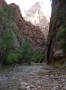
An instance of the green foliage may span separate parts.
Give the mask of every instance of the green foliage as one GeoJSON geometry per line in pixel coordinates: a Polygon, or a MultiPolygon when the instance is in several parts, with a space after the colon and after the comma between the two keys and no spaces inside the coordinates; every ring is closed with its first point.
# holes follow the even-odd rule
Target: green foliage
{"type": "Polygon", "coordinates": [[[42,62],[43,61],[45,56],[43,52],[34,52],[34,50],[32,46],[29,42],[25,42],[19,49],[17,54],[15,51],[17,51],[13,49],[15,49],[14,46],[14,37],[12,32],[16,33],[17,37],[21,38],[18,36],[20,35],[18,29],[17,31],[16,26],[13,25],[13,21],[15,16],[17,16],[14,14],[16,14],[13,8],[8,5],[6,7],[2,8],[0,8],[0,59],[1,63],[7,64],[11,65],[9,64],[16,63],[23,63],[28,62],[26,63],[35,62],[42,62]]]}
{"type": "Polygon", "coordinates": [[[13,10],[9,5],[5,6],[4,8],[0,8],[0,61],[3,63],[5,63],[7,57],[9,53],[13,51],[14,49],[14,45],[13,44],[14,40],[13,39],[13,35],[11,30],[14,29],[10,26],[13,26],[11,24],[13,21],[13,17],[15,16],[13,16],[15,12],[13,10]]]}
{"type": "Polygon", "coordinates": [[[27,43],[23,43],[25,44],[20,48],[19,53],[19,62],[22,63],[26,63],[24,62],[29,63],[33,62],[37,63],[41,63],[43,60],[44,62],[44,60],[46,56],[44,53],[45,52],[39,51],[34,51],[33,47],[32,46],[29,42],[25,42],[27,43]]]}
{"type": "Polygon", "coordinates": [[[7,50],[9,49],[10,51],[13,47],[13,36],[10,30],[6,30],[3,35],[3,44],[7,50]]]}
{"type": "Polygon", "coordinates": [[[24,43],[24,44],[20,49],[19,51],[20,55],[19,53],[20,58],[20,62],[27,62],[27,63],[31,62],[32,58],[34,52],[32,46],[29,42],[28,42],[24,43]]]}
{"type": "Polygon", "coordinates": [[[32,46],[29,42],[25,42],[27,43],[23,43],[25,44],[20,48],[19,53],[19,62],[22,63],[26,63],[24,62],[28,63],[35,62],[36,63],[40,63],[44,60],[46,55],[45,56],[44,52],[40,51],[34,51],[33,47],[32,46]]]}
{"type": "Polygon", "coordinates": [[[66,26],[61,32],[59,38],[58,36],[58,41],[63,40],[62,46],[64,54],[65,52],[66,54],[66,26]]]}
{"type": "Polygon", "coordinates": [[[8,5],[4,7],[3,10],[6,16],[10,19],[15,19],[16,15],[16,11],[13,9],[15,8],[13,8],[9,5],[8,5]]]}
{"type": "Polygon", "coordinates": [[[66,39],[66,28],[64,28],[61,32],[59,38],[58,36],[58,40],[64,39],[65,41],[66,39]]]}
{"type": "Polygon", "coordinates": [[[4,31],[2,39],[0,36],[0,57],[2,62],[6,62],[3,60],[5,60],[9,52],[11,52],[13,49],[13,36],[11,32],[12,31],[5,30],[7,31],[4,31]]]}
{"type": "Polygon", "coordinates": [[[40,62],[44,61],[46,54],[45,56],[44,52],[40,51],[36,51],[34,56],[33,57],[33,61],[36,63],[42,63],[40,62]]]}
{"type": "Polygon", "coordinates": [[[62,44],[63,52],[66,53],[66,42],[62,44]]]}
{"type": "Polygon", "coordinates": [[[57,23],[58,28],[59,27],[63,24],[64,24],[63,20],[62,19],[58,21],[60,22],[57,23]]]}
{"type": "Polygon", "coordinates": [[[65,4],[66,6],[66,0],[62,0],[62,4],[65,4]]]}
{"type": "Polygon", "coordinates": [[[0,51],[2,49],[3,45],[3,40],[4,39],[0,38],[0,51]]]}
{"type": "Polygon", "coordinates": [[[14,63],[18,63],[19,57],[18,59],[18,54],[16,53],[9,53],[6,60],[6,64],[10,64],[9,65],[14,63]]]}

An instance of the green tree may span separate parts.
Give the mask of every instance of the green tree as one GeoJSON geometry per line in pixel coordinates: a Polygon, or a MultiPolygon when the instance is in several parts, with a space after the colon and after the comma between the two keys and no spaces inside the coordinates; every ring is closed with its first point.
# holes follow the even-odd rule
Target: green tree
{"type": "Polygon", "coordinates": [[[18,55],[19,54],[15,53],[11,52],[13,53],[9,53],[6,60],[6,64],[10,64],[9,65],[14,63],[18,63],[19,60],[18,55]]]}
{"type": "Polygon", "coordinates": [[[14,43],[13,38],[12,32],[13,28],[13,27],[12,23],[16,15],[15,10],[11,7],[8,5],[3,8],[0,8],[0,61],[1,63],[5,62],[7,57],[10,52],[12,52],[13,49],[14,51],[13,41],[14,43]]]}
{"type": "Polygon", "coordinates": [[[20,61],[21,63],[21,61],[24,62],[30,63],[32,59],[33,54],[34,52],[32,46],[29,42],[28,42],[24,43],[24,44],[20,49],[19,51],[20,55],[20,59],[21,57],[20,61]]]}
{"type": "Polygon", "coordinates": [[[40,51],[36,51],[34,54],[33,58],[32,59],[35,63],[39,63],[43,62],[46,56],[47,55],[43,53],[45,52],[40,51]]]}
{"type": "Polygon", "coordinates": [[[8,54],[8,53],[13,51],[13,36],[11,32],[12,31],[7,30],[5,32],[4,30],[3,36],[4,37],[0,38],[0,54],[1,60],[3,63],[6,58],[8,54]]]}
{"type": "Polygon", "coordinates": [[[66,26],[61,32],[58,38],[58,41],[62,40],[63,41],[62,44],[63,52],[66,53],[66,26]]]}

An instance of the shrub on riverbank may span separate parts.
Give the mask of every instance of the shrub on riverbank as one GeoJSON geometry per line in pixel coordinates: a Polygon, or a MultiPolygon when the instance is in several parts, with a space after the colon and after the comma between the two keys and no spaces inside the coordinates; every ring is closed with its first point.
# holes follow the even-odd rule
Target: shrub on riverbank
{"type": "Polygon", "coordinates": [[[43,62],[46,56],[43,51],[36,51],[34,54],[33,58],[32,59],[35,63],[39,63],[43,62]]]}

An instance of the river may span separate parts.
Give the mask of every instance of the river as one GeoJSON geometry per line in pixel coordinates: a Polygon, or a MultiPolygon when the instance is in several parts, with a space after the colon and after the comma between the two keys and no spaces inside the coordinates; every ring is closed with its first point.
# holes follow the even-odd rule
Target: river
{"type": "MultiPolygon", "coordinates": [[[[63,68],[60,72],[58,69],[51,68],[53,67],[46,65],[45,63],[43,64],[39,64],[25,65],[19,65],[17,68],[15,65],[14,69],[12,66],[4,66],[0,67],[0,90],[21,90],[19,89],[18,89],[20,81],[21,82],[25,82],[29,84],[27,85],[31,84],[35,86],[36,87],[40,86],[41,89],[35,88],[37,89],[29,89],[32,90],[56,90],[56,89],[52,89],[50,89],[55,87],[58,86],[57,88],[59,87],[61,89],[57,89],[57,90],[63,90],[62,87],[63,88],[65,84],[62,84],[63,83],[62,80],[63,78],[64,82],[65,83],[66,83],[66,69],[65,72],[63,68]],[[53,84],[54,82],[55,84],[56,85],[53,84]]],[[[27,88],[26,90],[28,90],[27,88]]]]}

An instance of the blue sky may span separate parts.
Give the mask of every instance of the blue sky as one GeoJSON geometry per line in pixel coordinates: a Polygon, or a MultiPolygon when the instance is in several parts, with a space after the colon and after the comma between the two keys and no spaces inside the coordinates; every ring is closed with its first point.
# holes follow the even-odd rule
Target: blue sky
{"type": "Polygon", "coordinates": [[[38,1],[42,1],[43,2],[48,13],[49,15],[51,12],[51,4],[50,0],[5,0],[8,4],[13,3],[17,3],[15,4],[19,5],[20,9],[23,10],[28,10],[32,5],[38,1]]]}

